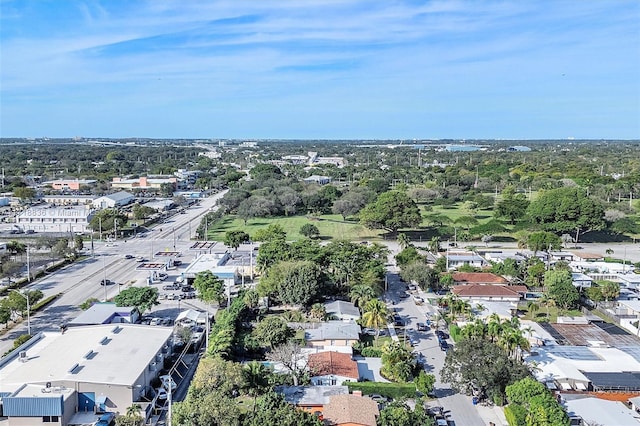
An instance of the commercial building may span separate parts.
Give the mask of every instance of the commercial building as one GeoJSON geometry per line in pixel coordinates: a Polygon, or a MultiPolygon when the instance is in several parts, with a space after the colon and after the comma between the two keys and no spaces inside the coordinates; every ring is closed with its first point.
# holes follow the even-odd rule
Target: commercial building
{"type": "Polygon", "coordinates": [[[88,413],[112,412],[124,414],[132,404],[139,404],[148,417],[153,407],[151,401],[155,392],[150,386],[151,381],[157,377],[166,357],[170,356],[172,348],[170,339],[173,331],[172,327],[153,327],[131,324],[105,325],[70,327],[60,332],[44,332],[36,336],[0,361],[0,393],[3,415],[8,417],[8,426],[23,425],[35,426],[54,423],[63,426],[71,424],[83,424],[74,417],[86,418],[88,413]]]}
{"type": "Polygon", "coordinates": [[[93,207],[97,209],[101,209],[119,207],[129,204],[135,200],[135,196],[132,194],[124,191],[120,191],[115,193],[103,196],[98,198],[93,201],[93,207]]]}
{"type": "Polygon", "coordinates": [[[160,189],[163,184],[170,184],[174,186],[178,183],[178,178],[173,176],[160,176],[158,177],[142,177],[129,179],[117,177],[114,177],[111,184],[112,188],[128,189],[129,190],[138,189],[142,190],[147,189],[160,189]]]}
{"type": "Polygon", "coordinates": [[[65,207],[40,206],[29,208],[16,217],[16,225],[21,229],[25,231],[30,230],[37,232],[60,232],[83,233],[88,230],[88,226],[95,212],[87,207],[65,207]]]}
{"type": "Polygon", "coordinates": [[[65,191],[63,190],[78,191],[83,186],[93,186],[97,182],[96,180],[76,179],[65,179],[61,180],[58,180],[43,182],[43,184],[51,187],[51,189],[65,191]]]}

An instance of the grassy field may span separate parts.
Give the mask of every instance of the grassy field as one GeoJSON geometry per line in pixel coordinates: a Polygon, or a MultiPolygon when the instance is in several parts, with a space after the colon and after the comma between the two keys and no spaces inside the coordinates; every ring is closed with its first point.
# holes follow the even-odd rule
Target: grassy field
{"type": "Polygon", "coordinates": [[[318,227],[321,239],[344,239],[352,241],[361,240],[383,240],[383,230],[369,230],[358,222],[354,221],[343,221],[341,215],[325,215],[317,217],[317,220],[311,220],[305,216],[298,216],[267,218],[260,218],[249,220],[246,226],[242,220],[230,215],[221,220],[216,226],[209,229],[209,238],[218,241],[222,241],[226,232],[232,230],[242,230],[251,235],[257,230],[265,227],[271,224],[280,224],[287,234],[287,240],[297,240],[304,237],[298,232],[303,224],[310,223],[318,227]]]}

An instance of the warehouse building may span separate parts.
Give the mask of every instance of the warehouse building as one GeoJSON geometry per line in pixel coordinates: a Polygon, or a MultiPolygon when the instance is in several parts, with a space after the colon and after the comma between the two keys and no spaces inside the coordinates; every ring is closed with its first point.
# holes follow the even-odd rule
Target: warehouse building
{"type": "Polygon", "coordinates": [[[87,232],[89,224],[95,212],[87,207],[67,207],[37,206],[28,209],[16,217],[16,225],[24,231],[30,230],[35,232],[82,233],[87,232]]]}

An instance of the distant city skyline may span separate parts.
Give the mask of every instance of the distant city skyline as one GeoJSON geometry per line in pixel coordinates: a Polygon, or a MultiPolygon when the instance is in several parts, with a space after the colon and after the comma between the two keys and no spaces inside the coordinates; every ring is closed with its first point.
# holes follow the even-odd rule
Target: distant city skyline
{"type": "Polygon", "coordinates": [[[640,139],[640,2],[635,0],[567,1],[511,0],[496,2],[398,0],[394,1],[344,0],[98,1],[0,0],[0,137],[71,137],[240,139],[640,139]]]}

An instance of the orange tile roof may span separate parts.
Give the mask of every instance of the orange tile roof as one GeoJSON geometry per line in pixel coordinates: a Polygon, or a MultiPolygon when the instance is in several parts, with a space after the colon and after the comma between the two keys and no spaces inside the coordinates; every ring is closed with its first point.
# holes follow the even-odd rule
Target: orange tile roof
{"type": "Polygon", "coordinates": [[[501,276],[492,273],[480,272],[456,272],[452,274],[453,280],[458,283],[481,284],[508,284],[508,280],[507,280],[501,276]]]}
{"type": "Polygon", "coordinates": [[[527,287],[519,285],[512,286],[496,285],[467,284],[465,285],[457,285],[452,288],[452,292],[461,297],[519,297],[527,291],[527,287]]]}
{"type": "Polygon", "coordinates": [[[336,352],[334,351],[327,351],[309,355],[308,362],[309,368],[313,376],[334,375],[356,379],[360,378],[359,377],[357,362],[352,359],[350,354],[336,352]]]}
{"type": "Polygon", "coordinates": [[[349,394],[347,395],[338,395],[331,397],[329,404],[325,405],[323,412],[323,417],[326,422],[331,425],[337,425],[352,424],[366,426],[376,426],[376,418],[379,414],[378,404],[370,398],[349,394]]]}

